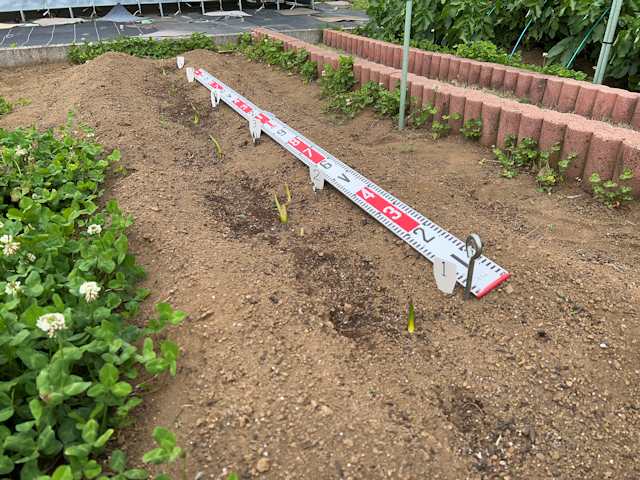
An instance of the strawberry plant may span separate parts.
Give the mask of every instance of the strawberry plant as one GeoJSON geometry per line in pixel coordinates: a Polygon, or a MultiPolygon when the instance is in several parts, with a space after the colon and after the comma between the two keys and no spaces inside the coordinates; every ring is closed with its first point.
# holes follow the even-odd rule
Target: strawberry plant
{"type": "Polygon", "coordinates": [[[482,126],[483,122],[482,117],[476,118],[478,119],[473,118],[469,119],[465,125],[459,130],[464,133],[467,139],[476,139],[482,135],[482,126]]]}
{"type": "MultiPolygon", "coordinates": [[[[600,177],[596,172],[589,179],[592,184],[594,193],[597,197],[603,200],[605,204],[614,207],[618,207],[623,200],[629,201],[634,200],[630,193],[633,188],[619,184],[609,180],[600,185],[602,181],[600,177]]],[[[619,178],[622,181],[632,178],[634,175],[630,169],[625,169],[619,178]]]]}

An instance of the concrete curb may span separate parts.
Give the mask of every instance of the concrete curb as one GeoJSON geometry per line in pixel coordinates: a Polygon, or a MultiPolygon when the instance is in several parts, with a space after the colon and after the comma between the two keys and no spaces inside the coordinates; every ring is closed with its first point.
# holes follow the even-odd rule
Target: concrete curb
{"type": "MultiPolygon", "coordinates": [[[[26,66],[43,63],[64,61],[67,60],[67,51],[74,45],[70,44],[59,44],[57,45],[52,45],[28,47],[0,48],[0,68],[11,67],[26,66]]],[[[299,30],[282,31],[288,36],[313,44],[322,42],[322,30],[318,29],[302,29],[299,30]]],[[[239,32],[232,34],[226,34],[208,35],[213,41],[214,45],[225,45],[229,43],[237,44],[239,32]]],[[[249,27],[245,32],[249,32],[249,27]]],[[[165,38],[157,40],[160,41],[165,38]]]]}
{"type": "MultiPolygon", "coordinates": [[[[483,117],[482,134],[479,139],[480,144],[490,147],[494,145],[502,147],[508,135],[516,135],[520,138],[531,137],[539,143],[540,148],[547,150],[562,140],[562,151],[551,160],[556,162],[572,153],[577,153],[564,178],[581,178],[586,189],[590,190],[589,176],[597,172],[604,181],[611,180],[619,184],[619,175],[627,168],[632,170],[634,178],[625,182],[635,196],[640,194],[640,132],[585,118],[579,115],[542,109],[536,106],[498,97],[494,95],[438,82],[424,76],[423,72],[443,72],[443,56],[448,69],[457,68],[458,72],[477,82],[492,83],[492,79],[507,79],[512,70],[501,66],[496,70],[492,65],[483,70],[481,63],[449,56],[414,50],[414,71],[420,69],[421,75],[409,72],[407,91],[425,103],[430,102],[439,107],[438,116],[461,113],[458,129],[471,118],[483,117]]],[[[267,34],[270,39],[283,41],[286,49],[298,49],[304,47],[318,64],[319,76],[327,63],[336,66],[341,55],[300,41],[283,34],[262,29],[252,29],[252,37],[257,41],[267,34]]],[[[370,80],[381,84],[384,88],[393,89],[401,74],[400,70],[374,61],[355,59],[354,73],[361,84],[370,80]]],[[[543,100],[548,80],[545,76],[525,71],[516,81],[510,80],[511,85],[523,85],[543,100]]],[[[351,38],[351,48],[357,51],[360,41],[357,36],[332,30],[324,30],[323,39],[324,44],[347,50],[351,38]]],[[[395,59],[399,46],[369,39],[369,55],[376,59],[395,59]]],[[[361,44],[362,52],[367,50],[366,44],[361,44]]],[[[609,99],[601,105],[611,105],[609,99]]]]}

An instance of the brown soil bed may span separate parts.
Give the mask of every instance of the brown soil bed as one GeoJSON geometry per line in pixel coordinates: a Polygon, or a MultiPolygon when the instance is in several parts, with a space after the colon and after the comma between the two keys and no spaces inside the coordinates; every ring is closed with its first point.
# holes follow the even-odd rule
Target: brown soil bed
{"type": "Polygon", "coordinates": [[[550,197],[537,192],[531,177],[501,178],[490,151],[457,137],[432,141],[426,131],[399,133],[391,121],[365,113],[344,125],[323,114],[318,85],[302,85],[299,78],[238,57],[198,51],[185,55],[187,65],[202,67],[455,235],[477,232],[485,242],[485,254],[513,274],[510,280],[481,299],[464,302],[461,288],[449,297],[436,289],[431,264],[331,187],[321,191],[316,205],[306,167],[267,137],[253,148],[247,123],[223,104],[218,113],[211,108],[208,91],[171,65],[163,77],[161,63],[109,53],[83,66],[53,65],[0,71],[1,94],[10,100],[21,96],[33,102],[0,118],[0,127],[55,127],[65,122],[67,112],[77,106],[77,119],[93,126],[105,149],[121,149],[127,175],[113,174],[104,193],[137,218],[128,235],[130,246],[150,274],[141,285],[153,290],[138,319],[141,324],[153,316],[155,303],[165,300],[188,316],[170,335],[182,349],[177,376],[135,410],[136,421],[111,448],[122,448],[134,466],[152,446],[151,433],[156,424],[172,429],[189,454],[188,477],[221,478],[233,470],[242,478],[292,479],[557,478],[636,478],[640,473],[637,427],[640,419],[638,333],[640,205],[613,210],[598,203],[576,183],[567,182],[550,197]],[[293,193],[288,225],[279,223],[272,195],[285,199],[285,183],[293,193]],[[417,307],[416,333],[409,335],[406,330],[410,298],[417,307]],[[219,142],[226,156],[220,160],[209,134],[219,142]],[[194,125],[192,105],[197,108],[201,123],[194,125]]]}

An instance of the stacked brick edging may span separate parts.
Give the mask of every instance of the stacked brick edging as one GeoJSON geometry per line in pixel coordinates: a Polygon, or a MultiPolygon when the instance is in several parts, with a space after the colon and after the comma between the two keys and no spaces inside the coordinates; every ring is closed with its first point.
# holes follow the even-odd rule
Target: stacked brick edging
{"type": "MultiPolygon", "coordinates": [[[[429,78],[481,86],[485,88],[513,93],[518,97],[529,96],[529,104],[538,105],[565,113],[574,113],[595,120],[610,120],[616,124],[628,124],[640,130],[640,94],[620,89],[549,75],[497,64],[472,60],[451,55],[410,48],[409,71],[415,74],[429,78]]],[[[326,45],[344,50],[352,54],[390,67],[401,68],[403,46],[363,37],[340,31],[328,30],[323,40],[326,45]]]]}
{"type": "MultiPolygon", "coordinates": [[[[426,77],[410,73],[407,79],[407,92],[422,100],[418,104],[431,102],[439,108],[435,119],[441,119],[442,115],[460,113],[460,120],[451,121],[452,131],[456,132],[471,118],[483,117],[482,135],[478,138],[481,144],[489,147],[494,145],[503,146],[507,135],[516,135],[520,138],[532,137],[543,151],[549,151],[558,141],[562,141],[562,152],[556,153],[551,162],[555,162],[571,153],[577,154],[564,175],[566,179],[578,177],[586,182],[593,173],[598,173],[603,180],[618,179],[624,169],[629,168],[634,174],[634,178],[626,182],[635,195],[640,194],[640,133],[629,129],[619,128],[597,121],[587,119],[578,115],[542,109],[530,104],[524,104],[479,91],[439,83],[426,77]]],[[[402,47],[348,34],[344,36],[346,44],[335,45],[344,50],[360,52],[364,58],[368,56],[367,48],[374,50],[374,58],[393,58],[393,67],[365,60],[354,59],[354,73],[360,84],[371,80],[392,91],[402,75],[398,67],[402,61],[402,47]]],[[[338,68],[340,55],[274,31],[258,28],[251,31],[256,41],[267,35],[270,39],[283,41],[285,50],[298,50],[304,47],[309,53],[311,60],[318,62],[318,74],[321,75],[325,64],[331,64],[334,69],[338,68]]],[[[452,56],[441,55],[430,62],[430,68],[455,69],[451,64],[452,56]]],[[[469,67],[469,75],[487,78],[487,68],[460,62],[458,71],[469,67]]],[[[409,65],[414,72],[420,56],[410,54],[409,65]]],[[[326,44],[329,37],[340,32],[325,29],[323,39],[326,44]]]]}

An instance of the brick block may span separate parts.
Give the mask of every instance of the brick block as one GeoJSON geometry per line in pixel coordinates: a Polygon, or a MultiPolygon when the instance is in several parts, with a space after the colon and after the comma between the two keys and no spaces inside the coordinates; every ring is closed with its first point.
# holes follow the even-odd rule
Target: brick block
{"type": "Polygon", "coordinates": [[[518,78],[519,74],[519,70],[508,66],[505,70],[505,75],[503,85],[503,90],[506,92],[515,92],[518,78]]]}
{"type": "Polygon", "coordinates": [[[392,92],[396,90],[396,88],[401,88],[401,84],[402,72],[397,70],[398,69],[394,69],[390,74],[389,81],[389,91],[392,92]]]}
{"type": "Polygon", "coordinates": [[[342,50],[347,51],[348,47],[348,43],[350,39],[351,35],[343,32],[340,32],[340,37],[339,48],[342,50]]]}
{"type": "Polygon", "coordinates": [[[484,88],[490,88],[491,84],[491,80],[493,71],[493,65],[488,63],[483,63],[481,67],[480,73],[479,84],[484,88]]]}
{"type": "Polygon", "coordinates": [[[542,101],[542,106],[546,108],[557,108],[564,83],[562,79],[558,78],[548,78],[547,83],[542,101]]]}
{"type": "Polygon", "coordinates": [[[613,173],[615,181],[618,184],[632,187],[631,194],[637,198],[640,193],[640,140],[638,139],[638,135],[634,135],[633,138],[626,139],[623,143],[619,157],[621,157],[617,163],[613,173]],[[620,181],[619,177],[624,169],[631,169],[634,175],[632,179],[620,181]]]}
{"type": "Polygon", "coordinates": [[[324,29],[323,32],[322,38],[323,44],[328,45],[330,36],[332,31],[333,30],[328,29],[324,29]]]}
{"type": "Polygon", "coordinates": [[[490,97],[485,100],[482,106],[482,111],[481,115],[483,120],[482,129],[482,134],[479,139],[479,144],[489,147],[496,145],[502,108],[505,102],[502,99],[494,97],[490,97]]]}
{"type": "Polygon", "coordinates": [[[340,56],[337,54],[333,54],[331,55],[330,56],[330,61],[334,72],[338,70],[339,68],[339,64],[340,56]]]}
{"type": "Polygon", "coordinates": [[[391,74],[395,72],[395,69],[393,69],[389,67],[383,67],[380,71],[379,83],[381,83],[383,88],[387,89],[388,91],[390,88],[390,80],[391,74]]]}
{"type": "Polygon", "coordinates": [[[466,95],[465,107],[463,121],[465,125],[470,119],[477,119],[483,116],[482,115],[483,97],[478,95],[474,95],[475,92],[468,92],[466,95]]]}
{"type": "Polygon", "coordinates": [[[451,133],[459,133],[464,124],[464,117],[466,98],[466,93],[461,89],[452,87],[449,100],[449,111],[452,115],[456,113],[460,114],[459,120],[450,119],[448,123],[452,126],[451,133]]]}
{"type": "Polygon", "coordinates": [[[479,85],[482,63],[475,61],[471,61],[469,73],[467,80],[467,84],[471,86],[475,85],[479,85]]]}
{"type": "Polygon", "coordinates": [[[616,101],[612,113],[611,118],[614,123],[623,124],[629,124],[633,115],[639,96],[638,94],[624,91],[618,91],[616,101]]]}
{"type": "Polygon", "coordinates": [[[367,39],[363,39],[361,57],[365,59],[370,60],[370,48],[372,44],[367,39]]]}
{"type": "Polygon", "coordinates": [[[423,100],[423,107],[430,103],[432,106],[435,105],[436,97],[436,92],[434,88],[435,84],[431,81],[426,81],[428,82],[424,85],[422,98],[423,100]]]}
{"type": "Polygon", "coordinates": [[[504,85],[504,81],[506,73],[506,67],[498,65],[494,65],[490,82],[490,88],[494,90],[502,90],[504,85]]]}
{"type": "Polygon", "coordinates": [[[424,58],[424,52],[420,51],[416,53],[414,64],[412,72],[417,75],[422,76],[422,70],[424,58]]]}
{"type": "Polygon", "coordinates": [[[358,83],[354,86],[354,90],[358,90],[361,88],[362,84],[361,82],[364,63],[362,60],[356,59],[354,60],[353,69],[354,75],[358,81],[358,83]]]}
{"type": "Polygon", "coordinates": [[[539,74],[534,74],[532,78],[531,85],[529,93],[529,103],[533,105],[537,105],[541,103],[543,99],[546,88],[547,80],[547,76],[539,74]]]}
{"type": "MultiPolygon", "coordinates": [[[[370,75],[371,73],[372,63],[367,61],[362,62],[361,75],[359,79],[360,84],[363,85],[367,83],[371,78],[370,75]]],[[[355,70],[354,73],[355,75],[355,70]]]]}
{"type": "Polygon", "coordinates": [[[471,66],[474,61],[467,59],[461,59],[459,68],[458,77],[458,83],[463,84],[468,83],[471,66]]]}
{"type": "Polygon", "coordinates": [[[591,124],[585,119],[575,117],[567,124],[562,149],[562,157],[564,158],[573,153],[577,154],[568,167],[564,175],[565,180],[576,178],[583,178],[583,173],[593,134],[593,129],[591,124]]]}
{"type": "Polygon", "coordinates": [[[353,35],[349,35],[347,38],[346,48],[345,50],[349,53],[354,54],[355,52],[356,47],[357,43],[357,37],[353,35]]]}
{"type": "Polygon", "coordinates": [[[449,115],[450,96],[450,92],[446,88],[441,88],[436,92],[435,101],[435,106],[438,110],[433,119],[443,124],[443,115],[449,115]]]}
{"type": "MultiPolygon", "coordinates": [[[[552,111],[545,111],[544,119],[542,124],[540,138],[538,146],[541,152],[548,152],[560,142],[560,148],[562,148],[562,143],[564,139],[566,127],[566,116],[560,113],[552,111]]],[[[554,167],[557,165],[561,158],[561,149],[559,151],[552,153],[549,160],[550,165],[554,167]]]]}
{"type": "Polygon", "coordinates": [[[634,113],[632,116],[630,123],[633,128],[640,129],[640,101],[639,99],[636,105],[634,113]]]}
{"type": "Polygon", "coordinates": [[[603,182],[612,179],[616,161],[620,156],[623,139],[614,129],[608,125],[601,125],[608,128],[599,128],[594,131],[586,161],[582,180],[588,182],[588,180],[595,172],[599,175],[603,182]]]}
{"type": "Polygon", "coordinates": [[[448,81],[457,83],[461,60],[459,57],[452,56],[449,67],[447,77],[448,81]]]}
{"type": "MultiPolygon", "coordinates": [[[[423,55],[423,59],[421,76],[423,76],[426,78],[431,78],[430,76],[431,64],[433,57],[433,52],[424,51],[423,55]]],[[[640,122],[640,114],[638,118],[640,122]]]]}
{"type": "Polygon", "coordinates": [[[410,105],[410,112],[413,112],[415,108],[421,109],[423,104],[422,102],[423,92],[426,84],[426,80],[422,77],[417,77],[417,79],[412,82],[410,93],[410,97],[408,98],[414,97],[418,99],[415,103],[411,102],[410,105]]]}
{"type": "Polygon", "coordinates": [[[409,52],[408,67],[408,72],[413,73],[414,73],[416,56],[417,56],[417,49],[413,48],[410,48],[409,52]]]}
{"type": "Polygon", "coordinates": [[[522,114],[518,136],[519,138],[518,144],[525,138],[530,137],[535,141],[539,143],[543,119],[544,117],[544,112],[538,108],[532,105],[522,104],[522,114]]]}
{"type": "Polygon", "coordinates": [[[380,75],[383,69],[387,68],[383,66],[378,64],[376,64],[371,68],[370,73],[370,81],[371,81],[377,84],[380,83],[380,75]]]}
{"type": "Polygon", "coordinates": [[[597,93],[592,112],[591,117],[596,120],[607,119],[611,119],[617,96],[615,90],[606,86],[600,86],[597,93]]]}
{"type": "Polygon", "coordinates": [[[577,97],[574,111],[577,114],[587,118],[591,116],[597,95],[599,90],[598,86],[592,85],[582,82],[577,97]]]}
{"type": "Polygon", "coordinates": [[[438,79],[443,80],[448,80],[448,74],[450,66],[451,60],[453,56],[449,55],[442,55],[438,74],[438,79]]]}
{"type": "Polygon", "coordinates": [[[376,41],[373,44],[373,55],[371,58],[371,44],[370,47],[370,60],[377,63],[381,63],[382,55],[382,42],[376,41]]]}
{"type": "Polygon", "coordinates": [[[502,109],[496,142],[495,145],[499,148],[504,149],[506,140],[508,136],[512,135],[518,137],[522,113],[520,105],[515,102],[508,102],[502,109]]]}
{"type": "Polygon", "coordinates": [[[530,72],[524,71],[520,71],[518,74],[518,78],[516,83],[516,87],[514,93],[518,98],[528,97],[530,92],[531,84],[534,75],[530,72]]]}
{"type": "Polygon", "coordinates": [[[393,51],[393,62],[391,66],[394,68],[398,69],[402,69],[403,55],[403,47],[401,46],[394,46],[393,51]]]}
{"type": "Polygon", "coordinates": [[[432,54],[430,70],[428,77],[432,79],[438,79],[439,72],[440,68],[440,64],[442,59],[442,54],[436,53],[432,54]]]}
{"type": "Polygon", "coordinates": [[[365,39],[361,37],[357,37],[356,40],[356,49],[355,54],[360,57],[362,58],[363,56],[364,45],[367,41],[365,39]]]}
{"type": "Polygon", "coordinates": [[[557,107],[560,112],[573,112],[575,109],[578,96],[581,86],[581,82],[570,79],[563,79],[562,84],[561,93],[558,102],[557,107]]]}
{"type": "Polygon", "coordinates": [[[381,46],[380,60],[377,62],[383,64],[381,65],[389,66],[392,62],[393,56],[393,52],[391,49],[392,46],[388,44],[384,43],[381,46]]]}

